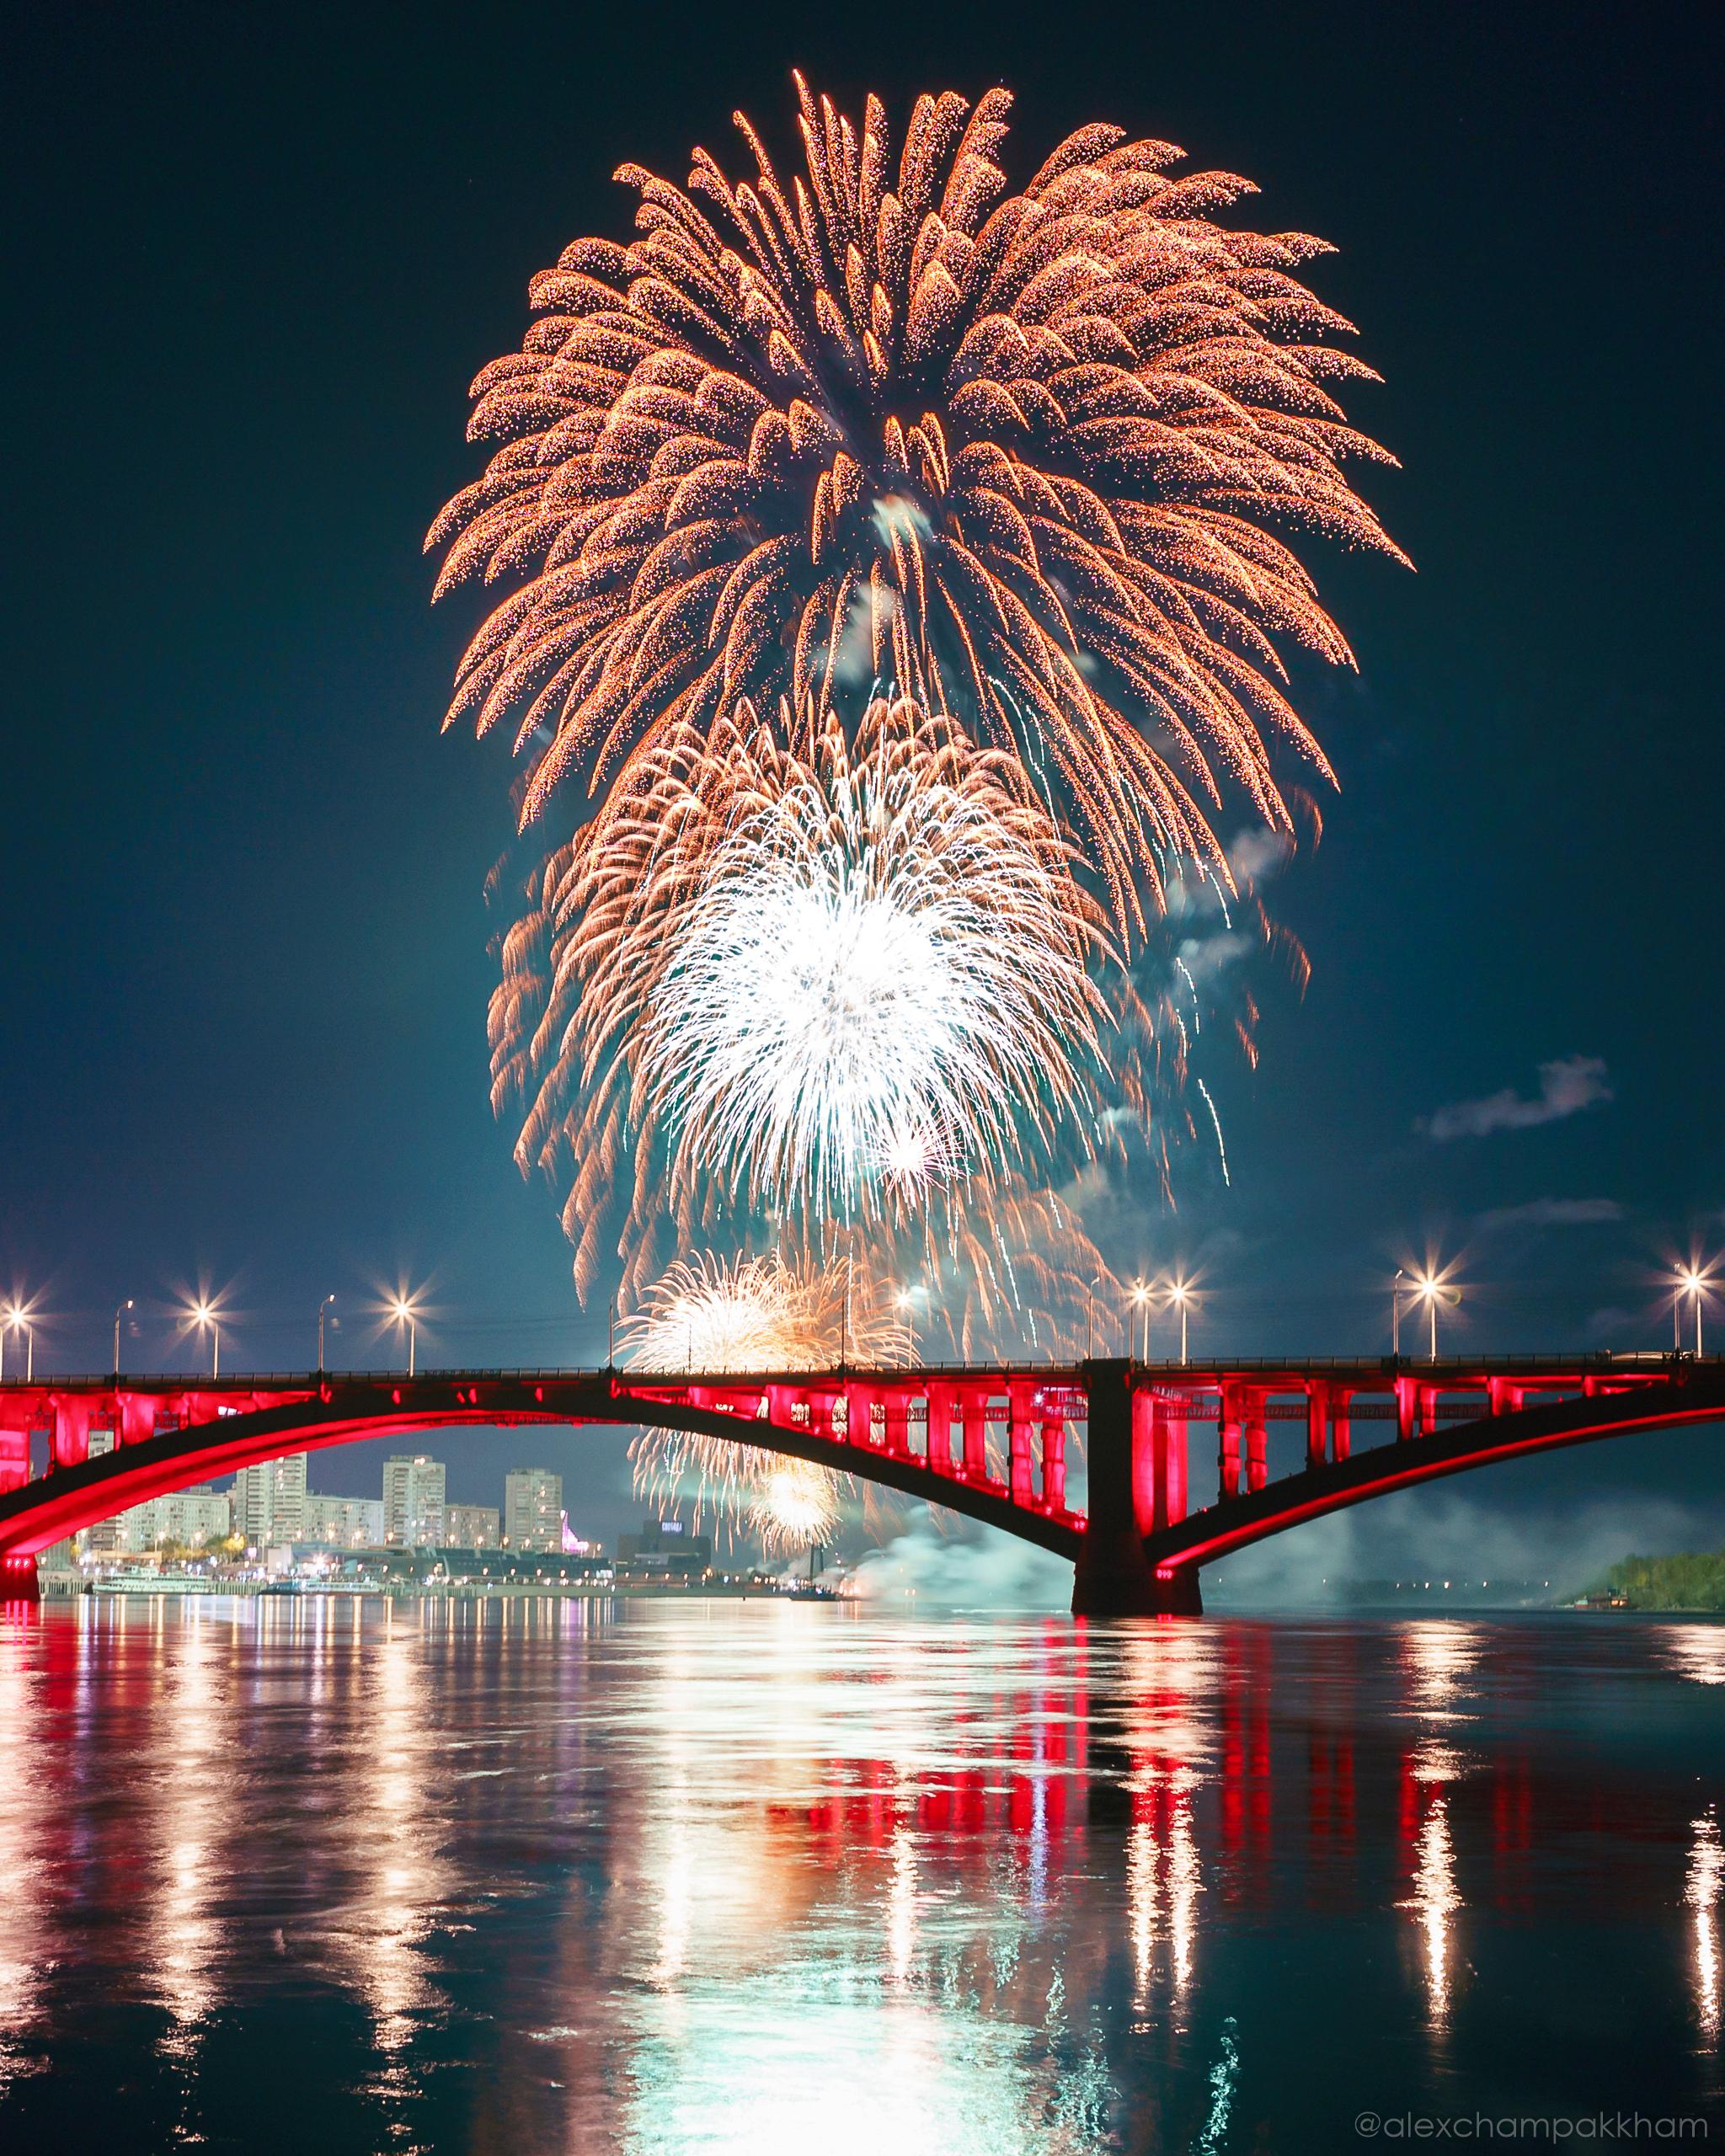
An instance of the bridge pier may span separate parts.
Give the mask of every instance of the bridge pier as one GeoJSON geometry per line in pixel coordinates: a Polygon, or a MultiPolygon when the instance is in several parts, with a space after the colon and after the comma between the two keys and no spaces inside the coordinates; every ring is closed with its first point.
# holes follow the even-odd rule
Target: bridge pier
{"type": "Polygon", "coordinates": [[[0,1604],[11,1603],[38,1604],[41,1599],[36,1559],[34,1554],[27,1555],[6,1552],[0,1554],[0,1604]]]}
{"type": "Polygon", "coordinates": [[[1201,1615],[1202,1607],[1196,1566],[1163,1568],[1165,1577],[1146,1558],[1143,1537],[1150,1523],[1138,1517],[1151,1478],[1135,1474],[1135,1423],[1143,1422],[1145,1442],[1152,1442],[1152,1415],[1135,1415],[1130,1364],[1123,1358],[1089,1360],[1083,1365],[1088,1396],[1087,1454],[1088,1525],[1075,1568],[1072,1614],[1089,1617],[1201,1615]]]}

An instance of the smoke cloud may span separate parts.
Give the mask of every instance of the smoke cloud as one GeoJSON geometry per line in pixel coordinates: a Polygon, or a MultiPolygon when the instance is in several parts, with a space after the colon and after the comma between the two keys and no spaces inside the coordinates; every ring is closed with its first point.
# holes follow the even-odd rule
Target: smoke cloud
{"type": "Polygon", "coordinates": [[[1286,1532],[1226,1560],[1202,1576],[1209,1608],[1325,1607],[1345,1601],[1349,1583],[1370,1581],[1444,1580],[1502,1588],[1503,1604],[1550,1603],[1578,1593],[1626,1555],[1716,1548],[1725,1536],[1725,1509],[1618,1491],[1592,1502],[1511,1515],[1464,1496],[1429,1491],[1389,1497],[1286,1532]]]}
{"type": "Polygon", "coordinates": [[[1523,1099],[1510,1087],[1482,1099],[1443,1105],[1423,1127],[1434,1140],[1443,1141],[1462,1136],[1481,1136],[1502,1129],[1522,1129],[1556,1121],[1615,1097],[1602,1058],[1576,1055],[1539,1065],[1541,1092],[1538,1099],[1523,1099]]]}
{"type": "Polygon", "coordinates": [[[1064,1560],[1010,1535],[984,1528],[966,1527],[961,1538],[942,1536],[923,1513],[894,1541],[864,1556],[853,1575],[856,1591],[878,1606],[907,1609],[1011,1609],[1034,1612],[1070,1609],[1072,1590],[1072,1567],[1064,1560]]]}

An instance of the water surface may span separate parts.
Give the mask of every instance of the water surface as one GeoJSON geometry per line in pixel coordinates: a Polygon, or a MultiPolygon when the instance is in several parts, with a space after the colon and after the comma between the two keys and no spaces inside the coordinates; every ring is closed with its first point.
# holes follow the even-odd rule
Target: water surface
{"type": "Polygon", "coordinates": [[[79,1604],[0,1621],[0,2149],[72,2150],[770,2152],[1012,2156],[1021,2151],[1332,2151],[1420,2136],[1419,2117],[1689,2118],[1725,2138],[1720,2058],[1725,1626],[1568,1616],[1510,1620],[1228,1620],[1111,1626],[1043,1617],[907,1620],[851,1608],[764,1604],[404,1604],[267,1600],[79,1604]]]}

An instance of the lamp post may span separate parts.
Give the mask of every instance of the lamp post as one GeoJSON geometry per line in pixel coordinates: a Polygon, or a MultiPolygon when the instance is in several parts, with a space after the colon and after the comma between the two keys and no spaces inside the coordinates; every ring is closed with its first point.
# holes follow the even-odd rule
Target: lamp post
{"type": "Polygon", "coordinates": [[[1141,1312],[1142,1352],[1140,1360],[1148,1362],[1147,1342],[1148,1315],[1152,1292],[1140,1278],[1135,1282],[1130,1299],[1134,1307],[1141,1312]]]}
{"type": "Polygon", "coordinates": [[[410,1302],[398,1298],[392,1307],[392,1315],[398,1324],[405,1324],[408,1329],[409,1347],[409,1361],[408,1374],[411,1379],[415,1374],[416,1348],[416,1310],[410,1302]]]}
{"type": "Polygon", "coordinates": [[[1190,1284],[1179,1278],[1170,1283],[1168,1292],[1170,1302],[1179,1308],[1181,1325],[1181,1344],[1180,1360],[1183,1367],[1188,1362],[1188,1310],[1192,1297],[1190,1284]]]}
{"type": "Polygon", "coordinates": [[[325,1366],[324,1337],[325,1312],[334,1302],[337,1297],[332,1293],[320,1301],[318,1315],[318,1370],[320,1376],[323,1374],[325,1366]]]}
{"type": "MultiPolygon", "coordinates": [[[[1444,1287],[1442,1276],[1429,1274],[1416,1276],[1413,1284],[1415,1297],[1424,1299],[1428,1306],[1430,1325],[1430,1359],[1434,1362],[1437,1358],[1436,1331],[1436,1311],[1439,1300],[1443,1299],[1444,1287]]],[[[1460,1296],[1457,1293],[1452,1299],[1459,1303],[1460,1296]]]]}
{"type": "Polygon", "coordinates": [[[219,1328],[215,1310],[206,1303],[200,1302],[193,1310],[192,1319],[200,1331],[208,1330],[212,1336],[212,1379],[219,1376],[219,1328]]]}
{"type": "Polygon", "coordinates": [[[906,1369],[915,1364],[916,1338],[914,1321],[914,1289],[906,1288],[900,1290],[897,1297],[897,1307],[903,1315],[907,1340],[906,1369]]]}
{"type": "Polygon", "coordinates": [[[1399,1360],[1400,1284],[1405,1276],[1404,1269],[1398,1267],[1394,1277],[1391,1291],[1392,1339],[1392,1358],[1399,1360]]]}
{"type": "Polygon", "coordinates": [[[33,1382],[34,1331],[28,1321],[28,1311],[14,1301],[0,1315],[0,1380],[4,1377],[4,1332],[8,1328],[15,1333],[20,1330],[24,1332],[27,1343],[27,1360],[26,1383],[33,1382]]]}
{"type": "Polygon", "coordinates": [[[133,1299],[128,1299],[116,1309],[114,1323],[114,1374],[117,1379],[120,1370],[120,1328],[123,1317],[134,1308],[133,1299]]]}
{"type": "Polygon", "coordinates": [[[1696,1353],[1698,1358],[1702,1354],[1702,1300],[1706,1276],[1693,1267],[1678,1269],[1679,1292],[1674,1301],[1674,1332],[1676,1332],[1676,1314],[1683,1293],[1688,1293],[1694,1300],[1696,1325],[1696,1353]]]}

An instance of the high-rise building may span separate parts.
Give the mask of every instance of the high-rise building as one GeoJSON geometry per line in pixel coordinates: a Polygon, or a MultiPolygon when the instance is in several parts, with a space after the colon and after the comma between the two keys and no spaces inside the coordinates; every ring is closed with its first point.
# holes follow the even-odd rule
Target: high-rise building
{"type": "Polygon", "coordinates": [[[383,1502],[307,1492],[306,1498],[304,1540],[308,1544],[333,1548],[371,1548],[382,1545],[385,1533],[383,1502]]]}
{"type": "Polygon", "coordinates": [[[560,1551],[562,1545],[563,1508],[561,1476],[539,1466],[510,1470],[506,1476],[504,1528],[511,1549],[541,1551],[560,1551]]]}
{"type": "Polygon", "coordinates": [[[304,1540],[307,1484],[307,1454],[302,1452],[240,1470],[236,1476],[233,1493],[233,1526],[249,1546],[261,1550],[304,1540]]]}
{"type": "Polygon", "coordinates": [[[498,1546],[499,1534],[499,1513],[498,1509],[482,1506],[450,1503],[446,1508],[445,1532],[447,1545],[455,1549],[493,1549],[498,1546]]]}
{"type": "Polygon", "coordinates": [[[163,1495],[134,1510],[142,1517],[142,1547],[153,1548],[165,1541],[188,1547],[223,1540],[231,1531],[232,1511],[232,1494],[215,1492],[205,1485],[163,1495]]]}
{"type": "Polygon", "coordinates": [[[425,1455],[391,1456],[383,1467],[383,1508],[384,1543],[392,1546],[410,1547],[442,1545],[445,1541],[446,1465],[425,1455]]]}

